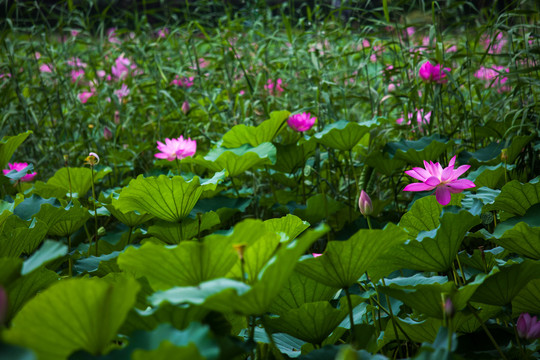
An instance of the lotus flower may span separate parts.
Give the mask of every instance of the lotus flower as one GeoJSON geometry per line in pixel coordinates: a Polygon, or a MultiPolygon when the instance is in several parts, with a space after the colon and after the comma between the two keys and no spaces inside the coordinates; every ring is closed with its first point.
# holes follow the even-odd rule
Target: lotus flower
{"type": "MultiPolygon", "coordinates": [[[[443,69],[440,64],[433,65],[428,61],[421,66],[419,70],[419,75],[424,81],[429,82],[442,83],[446,82],[446,75],[443,71],[443,69]]],[[[452,70],[449,68],[444,68],[447,72],[452,70]]]]}
{"type": "MultiPolygon", "coordinates": [[[[12,163],[14,164],[8,163],[8,165],[9,169],[3,169],[3,174],[6,175],[10,172],[14,170],[18,172],[23,170],[24,169],[28,166],[28,163],[24,162],[25,163],[12,163]]],[[[35,172],[28,174],[19,179],[20,182],[27,182],[32,181],[37,174],[38,173],[35,172]]]]}
{"type": "Polygon", "coordinates": [[[540,321],[538,321],[536,316],[532,317],[527,313],[522,313],[519,317],[517,323],[517,331],[520,337],[527,339],[535,339],[540,338],[540,321]]]}
{"type": "Polygon", "coordinates": [[[312,128],[316,121],[316,117],[311,117],[311,113],[307,113],[303,112],[305,113],[292,115],[288,118],[287,122],[290,127],[296,131],[301,132],[307,131],[312,128]]]}
{"type": "Polygon", "coordinates": [[[275,82],[271,79],[268,79],[267,84],[263,86],[268,91],[270,95],[278,95],[285,90],[281,87],[283,83],[281,78],[278,78],[275,82]]]}
{"type": "Polygon", "coordinates": [[[189,138],[185,140],[182,135],[177,139],[173,139],[165,138],[165,144],[157,140],[157,148],[160,152],[154,155],[156,158],[163,159],[167,159],[168,161],[172,161],[176,159],[180,160],[187,157],[195,155],[196,149],[196,141],[189,138]]]}
{"type": "Polygon", "coordinates": [[[422,181],[422,183],[413,183],[406,186],[402,191],[429,191],[435,189],[436,199],[442,205],[447,205],[451,199],[451,193],[460,193],[465,189],[472,188],[476,186],[470,179],[457,179],[470,168],[470,165],[463,165],[454,170],[456,155],[450,161],[448,167],[443,169],[440,163],[436,163],[424,161],[424,165],[425,169],[416,167],[411,170],[405,171],[406,174],[414,178],[422,181]]]}

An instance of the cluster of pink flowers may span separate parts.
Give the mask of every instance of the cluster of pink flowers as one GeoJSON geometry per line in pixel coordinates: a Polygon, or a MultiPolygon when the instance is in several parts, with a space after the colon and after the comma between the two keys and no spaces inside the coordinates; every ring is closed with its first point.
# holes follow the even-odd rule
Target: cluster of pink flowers
{"type": "Polygon", "coordinates": [[[456,155],[450,161],[448,167],[443,169],[439,162],[436,163],[424,161],[424,168],[416,167],[411,170],[405,171],[406,174],[418,180],[422,181],[422,183],[413,183],[406,186],[402,191],[430,191],[435,189],[436,200],[442,205],[446,205],[450,202],[452,193],[459,193],[466,189],[473,188],[476,186],[470,179],[457,179],[470,168],[470,165],[463,165],[454,170],[456,155]]]}
{"type": "MultiPolygon", "coordinates": [[[[17,171],[17,172],[21,171],[27,167],[29,163],[23,162],[25,163],[8,163],[8,165],[9,169],[3,169],[3,174],[6,175],[10,172],[13,171],[17,171]]],[[[32,181],[37,174],[38,173],[35,172],[28,174],[19,179],[20,182],[27,182],[32,181]]]]}
{"type": "Polygon", "coordinates": [[[276,96],[283,92],[285,90],[281,87],[283,83],[281,78],[278,78],[275,82],[271,79],[268,79],[267,83],[268,84],[264,85],[264,89],[266,89],[270,95],[276,95],[276,96]]]}
{"type": "Polygon", "coordinates": [[[493,65],[491,68],[482,67],[474,73],[474,76],[479,79],[486,81],[485,87],[496,86],[498,93],[509,91],[511,90],[510,86],[504,84],[508,81],[508,78],[501,75],[505,72],[508,73],[509,69],[502,66],[493,65]]]}
{"type": "Polygon", "coordinates": [[[444,83],[447,81],[446,77],[446,73],[443,72],[443,70],[449,72],[452,70],[449,68],[442,68],[442,66],[438,64],[433,65],[428,61],[421,65],[419,72],[419,76],[424,82],[444,83]]]}
{"type": "Polygon", "coordinates": [[[480,39],[484,47],[488,52],[490,54],[500,54],[507,43],[507,41],[504,37],[503,33],[499,32],[498,32],[496,36],[492,38],[488,36],[484,36],[480,39]]]}
{"type": "Polygon", "coordinates": [[[317,117],[311,117],[312,114],[304,112],[305,113],[291,115],[288,119],[287,122],[290,127],[296,131],[300,132],[304,132],[310,129],[314,126],[317,117]]]}
{"type": "Polygon", "coordinates": [[[154,155],[156,158],[163,159],[167,159],[168,161],[172,161],[176,159],[180,160],[187,157],[195,155],[197,145],[195,140],[191,140],[190,138],[184,139],[182,135],[176,139],[172,139],[166,138],[164,143],[157,141],[157,148],[160,152],[154,155]]]}
{"type": "MultiPolygon", "coordinates": [[[[430,124],[431,112],[424,113],[424,110],[420,109],[416,109],[415,111],[416,115],[416,119],[421,131],[424,124],[425,125],[430,124]]],[[[408,113],[408,121],[405,125],[411,125],[411,122],[414,116],[414,113],[408,113]]],[[[396,119],[397,124],[402,125],[405,121],[403,117],[396,119]]]]}
{"type": "Polygon", "coordinates": [[[173,80],[172,80],[170,84],[175,85],[181,87],[188,88],[194,85],[194,76],[181,78],[177,74],[173,80]]]}

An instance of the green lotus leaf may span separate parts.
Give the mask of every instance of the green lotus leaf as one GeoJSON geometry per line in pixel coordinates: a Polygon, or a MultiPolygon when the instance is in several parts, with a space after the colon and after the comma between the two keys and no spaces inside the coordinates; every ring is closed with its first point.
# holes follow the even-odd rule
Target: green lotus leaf
{"type": "Polygon", "coordinates": [[[46,223],[37,219],[33,219],[31,222],[22,220],[17,215],[10,215],[0,226],[0,257],[18,257],[22,254],[30,254],[41,244],[47,233],[48,228],[46,223]]]}
{"type": "Polygon", "coordinates": [[[309,223],[306,222],[295,216],[291,214],[287,214],[285,217],[270,219],[263,222],[266,228],[276,233],[281,233],[286,234],[289,241],[295,238],[308,228],[309,228],[309,223]]]}
{"type": "Polygon", "coordinates": [[[403,160],[396,158],[397,157],[391,158],[387,152],[378,151],[370,154],[366,159],[366,164],[381,173],[387,176],[390,176],[396,172],[396,170],[400,170],[404,168],[407,163],[403,160]]]}
{"type": "Polygon", "coordinates": [[[271,305],[270,310],[273,313],[281,315],[292,309],[300,308],[303,304],[324,301],[328,301],[333,298],[338,290],[338,288],[325,285],[296,271],[292,273],[287,282],[274,301],[271,305]]]}
{"type": "Polygon", "coordinates": [[[392,248],[406,240],[407,236],[403,230],[393,224],[389,224],[384,230],[361,230],[356,233],[346,241],[332,241],[328,243],[325,251],[321,257],[306,259],[298,263],[297,267],[297,271],[304,275],[331,287],[347,288],[356,283],[361,276],[365,273],[370,265],[380,256],[392,248]]]}
{"type": "Polygon", "coordinates": [[[163,341],[157,349],[153,350],[135,350],[130,358],[133,360],[144,360],[148,359],[163,360],[167,360],[176,358],[179,359],[184,359],[203,360],[208,359],[201,355],[196,345],[192,343],[190,343],[182,347],[176,346],[167,341],[163,341]]]}
{"type": "Polygon", "coordinates": [[[136,308],[131,310],[120,330],[120,333],[129,335],[141,330],[150,331],[156,328],[163,323],[169,323],[177,329],[185,329],[192,323],[202,321],[209,312],[209,310],[201,307],[190,305],[180,305],[176,306],[165,303],[156,308],[149,308],[145,310],[141,310],[136,308]]]}
{"type": "Polygon", "coordinates": [[[373,127],[379,124],[377,120],[372,120],[361,123],[353,122],[349,122],[345,120],[341,120],[334,123],[326,125],[322,131],[315,134],[314,136],[317,142],[325,146],[344,151],[351,150],[369,131],[373,127]]]}
{"type": "Polygon", "coordinates": [[[301,208],[294,209],[294,215],[295,215],[307,221],[311,224],[315,224],[335,213],[343,207],[343,203],[337,201],[326,195],[322,194],[317,194],[307,199],[306,206],[301,208]]]}
{"type": "Polygon", "coordinates": [[[442,299],[447,297],[450,298],[456,311],[461,311],[466,307],[468,301],[486,277],[485,273],[480,275],[472,282],[464,286],[457,288],[454,282],[449,282],[446,277],[438,276],[427,278],[420,274],[411,277],[386,280],[386,286],[379,286],[378,289],[382,292],[400,301],[421,313],[431,317],[443,319],[444,315],[442,299]]]}
{"type": "Polygon", "coordinates": [[[6,285],[20,277],[20,274],[23,263],[22,259],[18,258],[10,258],[0,257],[0,284],[6,285]]]}
{"type": "MultiPolygon", "coordinates": [[[[494,166],[480,166],[477,170],[472,171],[468,174],[467,178],[475,182],[476,188],[486,187],[492,189],[498,189],[504,183],[505,165],[504,163],[500,163],[494,166]]],[[[507,166],[507,173],[513,170],[515,166],[507,166]]]]}
{"type": "MultiPolygon", "coordinates": [[[[392,268],[400,268],[424,271],[447,271],[450,267],[455,258],[466,233],[474,226],[480,223],[481,221],[479,216],[472,215],[469,211],[462,209],[456,212],[448,208],[443,213],[440,219],[440,224],[436,229],[421,231],[416,235],[416,239],[412,239],[403,244],[396,247],[391,256],[386,261],[392,264],[392,268]]],[[[428,211],[426,207],[419,207],[416,215],[425,214],[423,225],[426,227],[431,227],[436,224],[437,220],[433,215],[434,209],[428,211]]],[[[410,230],[410,234],[413,235],[422,227],[421,222],[421,217],[414,217],[420,222],[409,225],[413,222],[408,218],[405,223],[400,222],[400,227],[403,226],[410,230]]]]}
{"type": "MultiPolygon", "coordinates": [[[[70,198],[70,192],[72,197],[83,197],[90,190],[92,183],[92,171],[90,168],[82,167],[62,167],[45,183],[38,181],[35,185],[34,193],[38,194],[45,198],[55,197],[56,198],[70,198]]],[[[106,168],[98,172],[94,173],[94,182],[97,182],[113,170],[109,168],[106,168]]]]}
{"type": "Polygon", "coordinates": [[[106,355],[100,358],[100,360],[121,360],[144,359],[201,359],[216,360],[220,352],[219,346],[214,338],[208,325],[202,325],[197,322],[193,322],[184,330],[179,330],[168,324],[162,324],[151,331],[136,331],[131,335],[128,345],[121,349],[113,351],[106,355]]]}
{"type": "Polygon", "coordinates": [[[195,177],[189,182],[179,175],[171,178],[164,175],[157,177],[152,177],[144,178],[141,174],[135,179],[130,181],[129,185],[123,189],[115,205],[118,210],[125,213],[132,211],[151,214],[160,219],[173,222],[178,222],[186,217],[191,211],[205,189],[214,189],[218,185],[213,182],[206,184],[200,184],[199,178],[195,177]]]}
{"type": "Polygon", "coordinates": [[[531,280],[540,278],[540,264],[527,260],[520,263],[516,263],[511,261],[502,266],[494,267],[488,276],[478,288],[472,297],[471,301],[492,305],[504,306],[510,304],[514,298],[527,284],[531,280]]]}
{"type": "Polygon", "coordinates": [[[230,149],[219,147],[212,150],[204,157],[196,157],[191,160],[193,163],[198,164],[213,171],[218,171],[222,169],[226,169],[230,177],[235,177],[254,167],[258,167],[262,166],[275,164],[276,160],[276,149],[274,145],[268,142],[266,142],[254,147],[246,144],[237,148],[230,149]]]}
{"type": "Polygon", "coordinates": [[[464,251],[459,253],[459,260],[463,266],[468,266],[486,273],[489,273],[496,264],[497,266],[497,259],[502,259],[508,255],[508,251],[501,247],[496,247],[492,249],[486,250],[475,249],[471,255],[464,251]]]}
{"type": "MultiPolygon", "coordinates": [[[[418,321],[408,318],[402,319],[404,318],[393,317],[407,335],[413,342],[433,342],[435,339],[439,330],[443,325],[442,320],[435,318],[428,318],[424,320],[418,321]]],[[[407,338],[399,328],[397,328],[397,334],[396,334],[391,320],[388,322],[384,331],[383,344],[386,344],[396,339],[407,340],[407,338]]]]}
{"type": "Polygon", "coordinates": [[[0,168],[5,169],[15,151],[24,141],[29,135],[34,133],[30,130],[23,133],[13,136],[4,136],[0,142],[0,168]]]}
{"type": "Polygon", "coordinates": [[[510,251],[536,260],[540,259],[540,203],[530,207],[523,216],[513,217],[503,222],[498,224],[492,234],[485,232],[486,238],[510,251]]]}
{"type": "MultiPolygon", "coordinates": [[[[269,318],[265,319],[265,325],[279,332],[284,332],[302,340],[315,344],[321,344],[336,328],[344,319],[348,314],[349,310],[346,298],[342,297],[339,304],[339,308],[335,308],[327,301],[322,301],[306,303],[302,304],[299,308],[295,308],[290,310],[276,318],[269,318]]],[[[364,299],[356,295],[352,295],[351,300],[353,308],[360,304],[364,299]]]]}
{"type": "MultiPolygon", "coordinates": [[[[30,220],[36,214],[41,210],[41,205],[45,204],[49,204],[58,207],[60,206],[60,202],[56,198],[44,199],[37,195],[34,194],[30,197],[24,199],[17,204],[16,208],[15,208],[10,211],[19,217],[24,220],[30,220]]],[[[3,211],[2,215],[3,215],[9,212],[3,211]]]]}
{"type": "Polygon", "coordinates": [[[8,322],[14,317],[27,301],[34,297],[37,293],[42,291],[49,286],[58,281],[59,277],[55,272],[41,267],[40,269],[20,277],[8,285],[6,289],[8,294],[8,311],[6,319],[8,322]]]}
{"type": "Polygon", "coordinates": [[[314,152],[317,145],[315,141],[305,141],[298,144],[287,144],[289,145],[276,144],[277,157],[275,165],[273,167],[276,171],[283,172],[288,174],[292,173],[305,166],[306,160],[314,152]]]}
{"type": "Polygon", "coordinates": [[[49,227],[47,235],[64,237],[72,234],[85,224],[90,217],[90,214],[87,209],[82,206],[73,198],[73,203],[68,204],[67,208],[57,207],[47,203],[42,205],[39,212],[34,217],[46,223],[49,227]]]}
{"type": "Polygon", "coordinates": [[[58,282],[27,302],[25,306],[18,312],[12,322],[11,328],[4,332],[4,340],[9,343],[26,347],[35,351],[40,359],[47,360],[53,360],[64,359],[74,352],[81,349],[95,355],[102,354],[110,350],[113,341],[128,312],[134,304],[139,285],[136,280],[125,277],[121,282],[111,283],[104,279],[97,278],[71,279],[58,282]]]}
{"type": "Polygon", "coordinates": [[[499,195],[495,199],[494,203],[484,206],[484,211],[501,210],[508,212],[515,215],[521,216],[525,215],[527,209],[536,204],[540,203],[540,177],[537,177],[528,183],[522,184],[516,180],[510,182],[503,186],[499,195]]]}
{"type": "MultiPolygon", "coordinates": [[[[266,227],[262,221],[249,219],[236,225],[233,232],[229,237],[233,239],[232,244],[245,246],[243,253],[244,262],[243,266],[247,283],[251,284],[258,281],[258,277],[262,269],[266,266],[268,261],[274,256],[280,244],[288,238],[285,235],[281,236],[271,229],[266,227]]],[[[233,277],[238,279],[242,279],[242,264],[239,258],[227,277],[233,277]]],[[[217,239],[221,238],[226,241],[227,236],[215,235],[210,235],[210,239],[217,239]]]]}
{"type": "Polygon", "coordinates": [[[528,282],[526,286],[516,295],[512,301],[512,311],[515,316],[525,312],[533,314],[540,314],[540,302],[537,300],[540,299],[540,279],[535,279],[528,282]]]}
{"type": "Polygon", "coordinates": [[[290,114],[288,111],[275,111],[270,113],[270,119],[264,121],[256,127],[243,125],[244,124],[237,125],[223,135],[222,142],[222,146],[228,148],[238,148],[245,144],[248,144],[254,147],[256,147],[266,142],[271,142],[279,134],[290,114]]]}
{"type": "Polygon", "coordinates": [[[402,140],[399,142],[391,142],[387,144],[388,151],[393,158],[403,160],[413,165],[423,167],[423,161],[435,161],[444,153],[453,146],[454,142],[438,134],[433,135],[428,137],[427,136],[415,141],[406,140],[402,140]]]}
{"type": "Polygon", "coordinates": [[[46,264],[58,258],[65,256],[67,253],[68,249],[67,245],[54,241],[50,240],[46,240],[40,248],[35,252],[24,262],[21,274],[25,275],[46,264]]]}
{"type": "Polygon", "coordinates": [[[193,219],[191,218],[185,218],[181,223],[159,222],[149,227],[148,232],[151,235],[156,237],[167,244],[177,244],[184,240],[188,240],[194,238],[201,232],[209,229],[216,225],[220,224],[220,219],[217,213],[211,211],[200,215],[202,216],[193,219]]]}
{"type": "Polygon", "coordinates": [[[213,238],[206,238],[203,242],[193,241],[184,241],[174,247],[167,247],[151,243],[146,243],[139,248],[130,247],[123,253],[119,255],[117,262],[120,269],[131,273],[138,277],[146,277],[152,287],[157,290],[167,289],[176,286],[195,286],[202,282],[224,276],[239,259],[233,247],[234,238],[224,239],[220,237],[213,238]]]}
{"type": "Polygon", "coordinates": [[[196,287],[177,287],[164,291],[154,293],[149,299],[152,304],[156,306],[165,301],[174,304],[188,303],[205,306],[210,309],[226,313],[236,313],[246,315],[261,315],[267,312],[274,299],[285,284],[297,263],[298,258],[308,249],[311,244],[328,231],[324,226],[306,233],[295,241],[280,247],[276,253],[259,273],[256,282],[251,286],[239,281],[222,278],[208,281],[200,284],[196,287]]]}
{"type": "Polygon", "coordinates": [[[113,199],[112,204],[106,205],[107,210],[117,219],[122,223],[131,228],[138,226],[154,218],[152,214],[136,212],[137,211],[123,212],[119,211],[115,205],[116,199],[113,199]]]}
{"type": "Polygon", "coordinates": [[[481,165],[496,165],[501,162],[501,154],[503,149],[507,149],[507,163],[512,164],[521,152],[524,146],[531,142],[534,136],[526,136],[518,135],[512,137],[511,141],[503,141],[493,142],[484,148],[480,149],[473,153],[467,155],[471,157],[466,161],[474,167],[478,167],[481,165]]]}

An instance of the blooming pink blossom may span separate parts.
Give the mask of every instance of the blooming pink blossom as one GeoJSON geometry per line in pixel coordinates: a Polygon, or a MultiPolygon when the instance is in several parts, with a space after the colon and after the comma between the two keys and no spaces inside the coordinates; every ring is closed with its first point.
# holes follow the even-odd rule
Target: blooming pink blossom
{"type": "Polygon", "coordinates": [[[85,71],[81,69],[77,69],[79,70],[71,70],[71,80],[74,84],[75,83],[81,78],[85,75],[85,71]]]}
{"type": "Polygon", "coordinates": [[[76,37],[80,32],[79,30],[74,30],[74,29],[70,31],[70,33],[72,37],[76,37]]]}
{"type": "Polygon", "coordinates": [[[540,321],[538,321],[536,316],[532,317],[527,313],[522,313],[519,317],[517,323],[517,331],[519,336],[526,339],[535,339],[540,338],[540,321]]]}
{"type": "Polygon", "coordinates": [[[292,115],[288,118],[287,122],[290,127],[296,131],[300,132],[304,132],[312,128],[316,121],[316,117],[311,117],[311,114],[304,112],[305,113],[292,115]]]}
{"type": "Polygon", "coordinates": [[[41,57],[41,56],[40,52],[35,52],[35,57],[36,59],[40,59],[41,57]]]}
{"type": "Polygon", "coordinates": [[[193,86],[194,82],[194,76],[187,78],[188,77],[180,78],[177,74],[173,80],[172,80],[170,84],[175,85],[181,87],[189,88],[189,87],[193,86]]]}
{"type": "Polygon", "coordinates": [[[281,85],[283,83],[281,78],[278,78],[275,82],[271,79],[268,79],[267,84],[263,86],[268,91],[270,95],[278,95],[284,91],[284,90],[281,85]]]}
{"type": "Polygon", "coordinates": [[[115,60],[115,64],[112,66],[111,71],[112,75],[118,80],[120,80],[124,79],[128,75],[131,62],[129,59],[125,58],[123,54],[122,54],[115,60]]]}
{"type": "MultiPolygon", "coordinates": [[[[420,68],[418,73],[421,79],[427,82],[443,83],[446,82],[445,76],[447,75],[443,72],[443,68],[439,64],[433,65],[428,61],[423,64],[420,68]]],[[[449,68],[444,68],[448,72],[452,70],[449,68]]]]}
{"type": "Polygon", "coordinates": [[[78,94],[78,97],[79,99],[83,104],[87,102],[91,96],[92,97],[95,93],[95,91],[96,90],[92,89],[89,91],[84,91],[78,94]]]}
{"type": "MultiPolygon", "coordinates": [[[[3,174],[6,175],[11,171],[13,171],[13,170],[18,172],[23,170],[24,169],[28,166],[28,163],[24,162],[25,163],[12,163],[14,164],[8,163],[8,165],[9,169],[3,169],[3,174]]],[[[37,174],[38,173],[35,172],[28,174],[19,179],[20,182],[27,182],[32,181],[37,174]]]]}
{"type": "Polygon", "coordinates": [[[121,89],[115,90],[114,93],[118,98],[120,102],[122,99],[130,94],[130,91],[127,85],[123,83],[121,89]]]}
{"type": "Polygon", "coordinates": [[[451,199],[451,193],[460,193],[465,189],[472,188],[476,186],[470,179],[457,179],[470,168],[470,165],[463,165],[454,170],[456,155],[450,161],[448,167],[443,169],[439,162],[436,163],[424,161],[424,168],[416,167],[411,170],[405,171],[406,174],[423,182],[421,183],[413,183],[406,186],[402,191],[429,191],[436,189],[435,193],[437,201],[442,205],[447,205],[451,199]]]}
{"type": "Polygon", "coordinates": [[[370,215],[373,211],[373,209],[372,202],[368,194],[363,190],[361,190],[361,191],[358,202],[360,213],[361,211],[362,215],[366,216],[370,215]]]}
{"type": "Polygon", "coordinates": [[[52,73],[52,70],[50,65],[46,64],[42,64],[39,68],[39,69],[41,72],[52,73]]]}
{"type": "Polygon", "coordinates": [[[159,29],[157,33],[158,38],[166,38],[169,34],[169,30],[166,26],[165,28],[159,29]]]}
{"type": "Polygon", "coordinates": [[[154,155],[156,158],[163,159],[167,159],[168,161],[172,161],[176,159],[180,160],[187,157],[195,155],[197,145],[195,140],[191,140],[190,138],[184,139],[182,135],[178,139],[174,139],[165,138],[165,144],[157,140],[157,148],[160,152],[154,155]]]}
{"type": "Polygon", "coordinates": [[[121,40],[117,37],[115,28],[109,28],[106,33],[108,40],[111,43],[117,44],[121,44],[121,40]]]}

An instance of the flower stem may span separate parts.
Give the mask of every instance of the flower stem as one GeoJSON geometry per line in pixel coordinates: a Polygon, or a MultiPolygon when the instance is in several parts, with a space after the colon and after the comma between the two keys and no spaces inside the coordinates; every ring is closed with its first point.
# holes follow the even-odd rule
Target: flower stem
{"type": "MultiPolygon", "coordinates": [[[[96,199],[94,181],[94,166],[92,165],[90,166],[91,172],[91,184],[94,209],[94,223],[95,231],[94,235],[95,243],[95,256],[98,256],[98,222],[97,218],[96,199]]],[[[91,242],[90,245],[91,247],[91,242]]]]}
{"type": "Polygon", "coordinates": [[[349,288],[344,288],[348,304],[349,311],[350,329],[350,337],[351,337],[350,342],[351,346],[353,344],[355,339],[354,332],[354,320],[352,303],[350,295],[349,288]]]}
{"type": "Polygon", "coordinates": [[[489,330],[485,325],[476,312],[478,310],[473,307],[469,303],[468,306],[470,308],[473,315],[477,320],[492,343],[493,344],[503,360],[508,360],[493,337],[489,330]]]}

